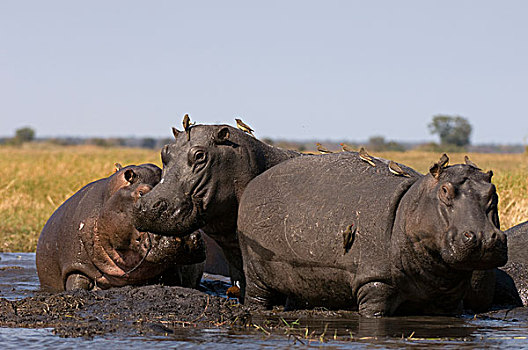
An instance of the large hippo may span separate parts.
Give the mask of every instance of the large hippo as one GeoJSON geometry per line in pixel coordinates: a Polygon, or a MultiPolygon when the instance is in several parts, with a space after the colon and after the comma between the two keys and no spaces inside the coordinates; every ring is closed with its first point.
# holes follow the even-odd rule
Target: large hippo
{"type": "Polygon", "coordinates": [[[143,164],[138,166],[128,166],[116,171],[113,175],[88,184],[67,200],[56,210],[44,226],[38,241],[36,255],[37,272],[43,290],[56,291],[75,289],[104,289],[115,286],[156,282],[194,287],[198,285],[202,274],[205,255],[204,243],[198,231],[184,237],[164,237],[137,230],[133,223],[133,208],[138,199],[147,193],[160,181],[161,169],[153,164],[143,164]]]}
{"type": "Polygon", "coordinates": [[[282,149],[268,145],[247,134],[242,131],[227,125],[196,125],[188,127],[185,133],[173,128],[175,141],[162,149],[161,156],[163,164],[163,170],[161,182],[137,202],[136,209],[136,226],[141,230],[165,235],[178,236],[186,235],[200,228],[221,247],[228,262],[232,280],[244,283],[241,255],[236,232],[238,204],[244,189],[251,180],[266,170],[287,159],[299,156],[297,152],[282,149]]]}
{"type": "Polygon", "coordinates": [[[453,314],[461,311],[462,301],[469,289],[473,270],[486,270],[505,264],[507,260],[506,236],[497,226],[496,189],[491,182],[492,172],[484,173],[474,166],[463,164],[445,167],[447,157],[431,167],[428,175],[421,175],[404,166],[396,173],[389,165],[395,163],[373,158],[368,162],[355,152],[299,157],[279,164],[252,180],[246,188],[240,201],[238,231],[246,278],[245,303],[269,307],[287,302],[287,306],[299,308],[321,306],[329,308],[358,309],[360,314],[370,316],[405,314],[453,314]]]}

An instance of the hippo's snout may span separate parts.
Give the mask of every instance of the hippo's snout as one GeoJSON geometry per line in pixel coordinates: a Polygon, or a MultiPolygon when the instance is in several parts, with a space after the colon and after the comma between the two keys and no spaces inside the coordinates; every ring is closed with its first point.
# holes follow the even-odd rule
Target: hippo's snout
{"type": "Polygon", "coordinates": [[[474,232],[468,231],[467,231],[463,233],[462,237],[463,243],[467,245],[471,245],[476,244],[477,240],[477,236],[474,232]]]}
{"type": "Polygon", "coordinates": [[[168,205],[167,201],[163,199],[159,199],[152,204],[151,211],[154,211],[160,213],[164,212],[167,209],[168,205]]]}
{"type": "Polygon", "coordinates": [[[140,231],[146,231],[155,232],[155,224],[161,220],[162,213],[167,209],[168,203],[164,200],[158,200],[152,201],[148,200],[148,196],[144,196],[139,199],[134,205],[134,216],[135,224],[136,228],[140,231]]]}

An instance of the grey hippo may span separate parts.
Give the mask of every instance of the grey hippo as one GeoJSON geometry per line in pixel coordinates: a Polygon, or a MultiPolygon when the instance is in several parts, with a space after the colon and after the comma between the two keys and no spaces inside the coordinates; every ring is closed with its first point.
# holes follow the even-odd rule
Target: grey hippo
{"type": "Polygon", "coordinates": [[[67,200],[54,212],[45,225],[38,240],[36,255],[37,270],[42,290],[57,291],[76,289],[106,289],[111,287],[159,282],[171,285],[182,285],[188,287],[197,287],[202,275],[205,256],[205,247],[200,232],[192,232],[184,237],[164,237],[145,232],[138,231],[134,225],[133,208],[138,199],[149,192],[159,181],[161,176],[161,169],[153,164],[143,164],[138,166],[132,165],[117,170],[111,176],[93,182],[85,186],[67,200]]]}
{"type": "Polygon", "coordinates": [[[508,238],[508,254],[509,258],[507,264],[499,269],[496,269],[496,283],[494,300],[494,304],[498,306],[528,306],[528,220],[505,231],[508,238]]]}
{"type": "Polygon", "coordinates": [[[455,314],[461,312],[464,298],[471,288],[473,270],[490,270],[507,262],[507,240],[498,223],[496,188],[491,182],[492,172],[485,173],[469,163],[447,166],[447,156],[434,164],[424,176],[407,167],[373,157],[368,162],[357,152],[343,152],[338,154],[319,155],[298,157],[278,164],[249,182],[241,198],[237,225],[246,278],[245,303],[265,307],[285,304],[290,308],[322,307],[357,310],[364,316],[382,316],[412,314],[455,314]]]}
{"type": "Polygon", "coordinates": [[[271,146],[264,143],[242,131],[227,125],[194,125],[187,127],[185,133],[173,128],[175,141],[162,149],[161,156],[163,164],[163,172],[161,182],[137,202],[135,215],[136,225],[140,230],[171,236],[184,236],[200,228],[219,245],[229,264],[229,272],[233,281],[239,281],[243,286],[244,280],[241,256],[237,235],[237,215],[240,198],[248,183],[254,178],[268,169],[283,161],[300,155],[300,153],[271,146]]]}

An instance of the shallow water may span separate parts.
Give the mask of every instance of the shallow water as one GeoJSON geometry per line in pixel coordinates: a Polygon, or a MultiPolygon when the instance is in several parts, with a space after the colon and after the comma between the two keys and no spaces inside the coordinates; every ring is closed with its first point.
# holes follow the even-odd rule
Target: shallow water
{"type": "MultiPolygon", "coordinates": [[[[128,337],[109,335],[91,339],[77,338],[62,338],[53,334],[53,329],[0,328],[0,348],[5,349],[40,349],[46,347],[59,349],[84,348],[96,349],[100,348],[125,349],[146,347],[150,349],[162,348],[245,349],[249,347],[264,349],[292,347],[321,347],[333,349],[391,348],[408,347],[479,348],[487,347],[496,348],[528,348],[528,312],[523,308],[509,314],[502,313],[509,320],[494,319],[487,317],[468,315],[461,317],[402,317],[370,319],[360,317],[355,313],[344,313],[334,319],[325,318],[320,320],[301,318],[278,320],[290,323],[291,329],[268,335],[267,329],[254,329],[245,332],[221,329],[201,329],[183,328],[168,336],[145,337],[133,336],[128,337]]],[[[16,299],[31,296],[38,292],[39,285],[34,261],[35,253],[0,253],[0,298],[16,299]]],[[[208,285],[222,282],[222,278],[207,276],[208,285]]]]}

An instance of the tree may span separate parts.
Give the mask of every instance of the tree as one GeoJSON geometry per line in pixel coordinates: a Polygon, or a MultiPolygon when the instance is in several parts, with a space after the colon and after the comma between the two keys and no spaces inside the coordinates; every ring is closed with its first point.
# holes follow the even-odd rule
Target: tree
{"type": "Polygon", "coordinates": [[[472,131],[472,127],[466,118],[459,116],[439,115],[433,116],[432,122],[428,125],[429,129],[432,134],[439,134],[441,145],[454,145],[462,147],[466,146],[470,144],[470,136],[472,131]]]}
{"type": "Polygon", "coordinates": [[[15,139],[16,143],[20,143],[29,142],[33,141],[35,136],[35,132],[32,128],[28,127],[24,127],[16,130],[15,135],[15,139]]]}
{"type": "Polygon", "coordinates": [[[372,151],[401,151],[401,152],[405,151],[405,148],[400,144],[394,141],[389,141],[387,142],[383,136],[373,136],[369,138],[368,143],[368,149],[372,151]]]}
{"type": "Polygon", "coordinates": [[[146,137],[141,140],[141,147],[146,148],[153,149],[156,147],[157,141],[156,139],[150,137],[146,137]]]}

